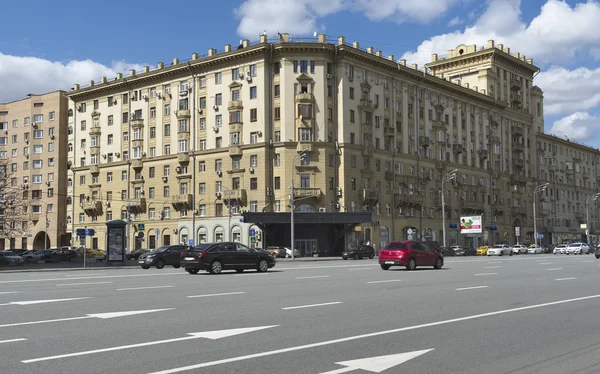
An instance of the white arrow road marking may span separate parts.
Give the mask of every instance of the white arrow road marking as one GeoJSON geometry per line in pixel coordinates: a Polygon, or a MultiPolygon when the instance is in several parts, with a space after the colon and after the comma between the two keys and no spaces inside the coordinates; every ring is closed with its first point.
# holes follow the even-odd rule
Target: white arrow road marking
{"type": "Polygon", "coordinates": [[[550,271],[563,270],[563,268],[551,268],[547,269],[547,271],[550,271]]]}
{"type": "Polygon", "coordinates": [[[30,363],[53,360],[94,354],[143,347],[170,343],[183,341],[203,338],[213,340],[219,339],[232,336],[275,327],[280,325],[272,325],[270,326],[260,326],[256,327],[221,330],[205,332],[188,333],[189,336],[171,339],[148,342],[93,350],[71,353],[60,355],[39,358],[20,361],[23,363],[30,363]]]}
{"type": "Polygon", "coordinates": [[[25,341],[28,339],[24,338],[16,338],[18,339],[13,339],[0,341],[0,344],[7,343],[23,341],[25,341]]]}
{"type": "Polygon", "coordinates": [[[16,323],[10,324],[0,325],[0,328],[19,326],[41,324],[59,322],[78,320],[95,318],[104,319],[123,317],[141,314],[149,313],[172,310],[176,308],[169,308],[165,309],[143,310],[136,311],[116,312],[89,314],[85,316],[65,318],[48,320],[35,321],[16,323]]]}
{"type": "Polygon", "coordinates": [[[46,303],[60,302],[67,301],[81,300],[85,299],[89,299],[91,297],[83,297],[79,298],[75,298],[57,299],[43,300],[21,301],[12,302],[1,304],[0,305],[0,306],[15,305],[20,305],[22,306],[39,304],[46,303]]]}
{"type": "Polygon", "coordinates": [[[531,305],[522,307],[501,310],[480,314],[465,316],[418,325],[409,326],[342,338],[303,345],[273,350],[235,357],[202,363],[150,373],[148,374],[171,374],[230,363],[254,359],[269,356],[309,349],[357,340],[426,328],[488,317],[534,309],[583,301],[596,299],[600,298],[600,294],[570,299],[565,299],[557,301],[531,305]]]}
{"type": "Polygon", "coordinates": [[[337,374],[344,373],[356,370],[362,370],[375,373],[379,373],[417,357],[433,350],[434,349],[425,349],[427,350],[422,350],[397,354],[374,357],[352,360],[334,363],[347,367],[335,370],[321,373],[322,374],[337,374]]]}
{"type": "Polygon", "coordinates": [[[499,273],[477,273],[479,274],[475,274],[475,276],[483,276],[492,275],[496,275],[499,273]]]}

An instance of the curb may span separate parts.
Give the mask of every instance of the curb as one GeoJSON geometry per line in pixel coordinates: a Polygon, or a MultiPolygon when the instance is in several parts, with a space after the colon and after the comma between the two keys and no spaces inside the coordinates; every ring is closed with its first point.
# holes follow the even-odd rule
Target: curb
{"type": "Polygon", "coordinates": [[[104,267],[68,268],[57,268],[35,269],[9,270],[0,270],[0,274],[9,273],[27,273],[36,272],[43,273],[48,272],[81,271],[98,271],[111,270],[128,269],[132,269],[139,268],[139,266],[132,266],[126,265],[128,266],[108,266],[104,267]]]}

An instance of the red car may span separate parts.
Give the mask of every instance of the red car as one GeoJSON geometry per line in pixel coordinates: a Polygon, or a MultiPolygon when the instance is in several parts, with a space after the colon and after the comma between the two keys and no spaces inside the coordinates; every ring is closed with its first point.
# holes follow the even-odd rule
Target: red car
{"type": "Polygon", "coordinates": [[[387,270],[392,266],[405,266],[409,270],[413,270],[418,266],[432,266],[436,269],[441,269],[444,263],[444,259],[442,254],[434,249],[429,247],[422,243],[417,241],[392,241],[385,248],[381,250],[379,257],[379,264],[383,270],[387,270]]]}

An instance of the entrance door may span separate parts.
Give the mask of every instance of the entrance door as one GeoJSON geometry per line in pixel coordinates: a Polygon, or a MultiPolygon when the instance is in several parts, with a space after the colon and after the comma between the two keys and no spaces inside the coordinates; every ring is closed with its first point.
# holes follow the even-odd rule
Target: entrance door
{"type": "Polygon", "coordinates": [[[300,252],[300,256],[303,257],[312,257],[313,253],[317,252],[318,248],[317,247],[317,240],[315,239],[302,239],[298,240],[295,240],[295,244],[294,247],[300,252]]]}

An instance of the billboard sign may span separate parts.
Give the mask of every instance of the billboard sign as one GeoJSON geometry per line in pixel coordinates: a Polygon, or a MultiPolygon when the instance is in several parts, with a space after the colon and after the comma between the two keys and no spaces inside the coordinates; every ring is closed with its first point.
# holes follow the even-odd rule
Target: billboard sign
{"type": "Polygon", "coordinates": [[[482,216],[466,216],[460,218],[460,230],[461,234],[477,234],[482,233],[482,227],[483,229],[482,220],[482,216]]]}

